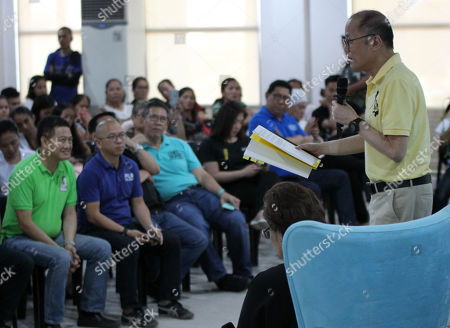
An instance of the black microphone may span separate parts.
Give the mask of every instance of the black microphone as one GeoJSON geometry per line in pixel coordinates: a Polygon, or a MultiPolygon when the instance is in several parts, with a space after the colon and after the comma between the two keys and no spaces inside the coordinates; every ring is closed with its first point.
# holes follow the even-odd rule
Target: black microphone
{"type": "MultiPolygon", "coordinates": [[[[348,84],[348,80],[345,78],[339,78],[337,81],[337,103],[343,105],[346,98],[348,84]]],[[[337,129],[337,137],[340,138],[342,137],[343,128],[343,124],[336,123],[337,129]]]]}

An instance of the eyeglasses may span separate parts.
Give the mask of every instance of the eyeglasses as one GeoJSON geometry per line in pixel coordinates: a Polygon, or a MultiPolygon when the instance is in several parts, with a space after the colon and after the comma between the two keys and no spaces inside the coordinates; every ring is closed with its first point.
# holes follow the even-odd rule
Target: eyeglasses
{"type": "Polygon", "coordinates": [[[155,122],[159,120],[160,122],[165,123],[169,120],[168,119],[166,116],[162,116],[156,115],[153,114],[148,117],[151,121],[155,121],[155,122]]]}
{"type": "Polygon", "coordinates": [[[100,139],[106,139],[112,142],[116,142],[119,138],[122,140],[124,140],[126,137],[126,133],[124,132],[122,132],[116,135],[112,134],[111,134],[104,138],[97,138],[100,139]]]}
{"type": "Polygon", "coordinates": [[[366,35],[352,39],[348,39],[347,37],[342,37],[342,40],[346,48],[349,48],[352,42],[366,37],[374,36],[376,34],[368,34],[366,35]]]}
{"type": "Polygon", "coordinates": [[[272,96],[275,100],[279,101],[280,100],[286,101],[290,99],[290,96],[278,94],[277,93],[273,93],[275,94],[272,94],[272,96]]]}
{"type": "Polygon", "coordinates": [[[262,231],[264,236],[266,239],[270,239],[270,230],[271,230],[269,226],[268,228],[267,228],[262,231]]]}

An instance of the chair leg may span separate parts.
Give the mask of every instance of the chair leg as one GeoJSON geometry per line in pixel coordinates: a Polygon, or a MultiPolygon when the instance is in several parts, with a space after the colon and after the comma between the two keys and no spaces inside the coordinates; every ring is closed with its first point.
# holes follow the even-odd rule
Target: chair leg
{"type": "Polygon", "coordinates": [[[26,309],[27,303],[28,289],[30,290],[31,285],[29,284],[27,288],[27,291],[25,291],[18,305],[17,310],[17,318],[20,319],[25,319],[26,317],[26,309]]]}
{"type": "Polygon", "coordinates": [[[15,312],[12,319],[13,328],[17,328],[18,327],[17,324],[17,316],[15,312]]]}
{"type": "Polygon", "coordinates": [[[45,328],[44,308],[44,304],[43,299],[44,301],[45,272],[45,268],[39,267],[35,267],[32,277],[33,285],[33,292],[34,314],[34,328],[45,328]]]}
{"type": "Polygon", "coordinates": [[[80,266],[76,271],[72,273],[72,286],[73,304],[77,306],[79,306],[81,298],[80,291],[82,290],[83,274],[83,265],[84,261],[82,261],[80,266]]]}
{"type": "Polygon", "coordinates": [[[250,253],[252,266],[258,266],[258,251],[259,243],[261,236],[261,234],[260,230],[253,229],[253,228],[249,226],[249,231],[250,249],[250,253]]]}

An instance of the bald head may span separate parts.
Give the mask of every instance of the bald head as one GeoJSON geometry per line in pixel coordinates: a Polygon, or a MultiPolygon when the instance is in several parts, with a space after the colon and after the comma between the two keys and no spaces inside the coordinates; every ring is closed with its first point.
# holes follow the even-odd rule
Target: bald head
{"type": "Polygon", "coordinates": [[[100,138],[104,138],[111,130],[118,127],[121,128],[120,125],[116,119],[112,118],[107,118],[107,119],[100,121],[97,125],[95,131],[95,135],[100,138]]]}
{"type": "Polygon", "coordinates": [[[348,23],[352,22],[357,24],[357,28],[361,33],[361,35],[366,35],[371,34],[378,35],[381,39],[386,47],[387,48],[393,49],[393,31],[390,23],[386,16],[380,12],[373,10],[366,10],[355,13],[351,16],[348,23]]]}

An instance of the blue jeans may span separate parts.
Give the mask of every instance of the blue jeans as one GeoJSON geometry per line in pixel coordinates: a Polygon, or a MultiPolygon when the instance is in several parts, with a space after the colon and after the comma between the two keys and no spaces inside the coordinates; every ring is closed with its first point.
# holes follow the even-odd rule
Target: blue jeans
{"type": "Polygon", "coordinates": [[[189,271],[191,267],[207,247],[208,245],[208,240],[200,230],[168,211],[155,210],[151,212],[152,221],[166,231],[172,232],[178,236],[181,246],[180,254],[181,260],[181,279],[183,279],[189,271]]]}
{"type": "Polygon", "coordinates": [[[342,224],[355,225],[357,221],[356,217],[352,191],[349,177],[346,171],[338,169],[320,169],[318,170],[312,170],[309,179],[320,187],[322,193],[326,192],[330,192],[335,200],[340,223],[342,224]]]}
{"type": "MultiPolygon", "coordinates": [[[[45,295],[44,299],[45,315],[45,322],[51,324],[58,324],[63,320],[65,303],[65,291],[67,278],[70,267],[71,259],[69,253],[62,248],[57,247],[38,241],[34,241],[23,235],[19,235],[4,240],[3,244],[7,247],[15,249],[26,253],[32,256],[36,265],[48,268],[45,286],[45,295]]],[[[106,287],[108,275],[99,275],[94,271],[98,261],[105,261],[111,257],[111,248],[108,242],[98,238],[77,234],[75,240],[77,252],[80,258],[87,261],[83,287],[80,304],[80,310],[88,312],[101,312],[104,310],[106,297],[106,287]]],[[[54,240],[58,245],[63,246],[65,241],[61,232],[54,240]]]]}
{"type": "Polygon", "coordinates": [[[198,229],[208,241],[208,245],[205,251],[200,257],[200,263],[202,268],[210,281],[216,281],[221,278],[226,274],[226,270],[220,258],[211,242],[210,228],[225,232],[234,274],[248,277],[252,275],[252,269],[250,259],[248,233],[247,225],[244,215],[239,210],[229,211],[222,209],[219,199],[217,196],[202,188],[196,188],[184,191],[181,195],[176,196],[167,203],[166,208],[183,220],[198,229]]]}

